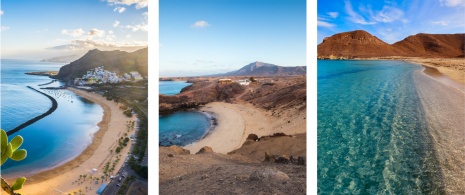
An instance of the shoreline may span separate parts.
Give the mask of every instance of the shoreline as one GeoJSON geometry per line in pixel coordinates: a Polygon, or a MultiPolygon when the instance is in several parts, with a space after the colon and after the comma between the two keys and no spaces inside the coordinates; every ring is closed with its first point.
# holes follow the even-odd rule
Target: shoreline
{"type": "Polygon", "coordinates": [[[427,129],[432,138],[436,157],[438,160],[438,166],[441,172],[446,194],[463,194],[465,191],[465,182],[462,178],[465,173],[465,145],[464,138],[465,114],[465,93],[453,86],[446,84],[421,70],[413,74],[415,86],[416,86],[425,115],[427,125],[427,129]]]}
{"type": "MultiPolygon", "coordinates": [[[[103,97],[97,94],[93,94],[72,88],[67,89],[78,95],[100,105],[103,109],[103,115],[102,119],[97,125],[100,129],[92,135],[92,142],[78,155],[73,159],[49,170],[43,171],[27,177],[27,180],[23,188],[20,192],[24,194],[48,194],[53,192],[58,189],[61,191],[71,192],[77,189],[83,190],[85,187],[74,184],[74,180],[79,179],[79,175],[87,173],[87,175],[92,168],[100,168],[103,163],[107,160],[109,154],[108,150],[114,145],[115,138],[119,137],[118,131],[125,132],[125,125],[126,120],[134,120],[134,118],[124,118],[124,120],[119,120],[124,117],[125,117],[118,107],[117,103],[108,101],[103,97]]],[[[125,147],[119,154],[126,154],[130,147],[125,147]]],[[[124,160],[121,160],[115,168],[116,171],[119,170],[124,160]]],[[[93,174],[101,174],[99,171],[93,174]]]]}
{"type": "Polygon", "coordinates": [[[217,125],[208,135],[198,141],[183,147],[185,149],[189,149],[192,155],[199,151],[202,147],[207,146],[211,147],[215,153],[219,153],[226,154],[240,148],[246,140],[249,134],[256,134],[258,137],[272,135],[276,133],[284,133],[287,135],[293,135],[302,133],[306,133],[306,122],[303,116],[306,112],[294,115],[293,117],[286,117],[282,116],[278,118],[273,117],[270,113],[250,105],[246,104],[233,104],[221,102],[212,102],[200,107],[200,111],[213,113],[217,119],[217,125]]]}

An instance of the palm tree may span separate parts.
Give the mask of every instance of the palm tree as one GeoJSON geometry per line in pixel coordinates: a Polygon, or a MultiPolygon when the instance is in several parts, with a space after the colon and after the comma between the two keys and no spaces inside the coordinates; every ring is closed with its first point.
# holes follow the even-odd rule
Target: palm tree
{"type": "Polygon", "coordinates": [[[99,178],[96,178],[97,183],[98,185],[99,178]]]}
{"type": "Polygon", "coordinates": [[[88,190],[88,186],[85,187],[87,193],[88,190]]]}
{"type": "Polygon", "coordinates": [[[103,183],[103,179],[106,177],[102,175],[101,178],[103,183]]]}
{"type": "Polygon", "coordinates": [[[87,174],[86,174],[82,177],[84,177],[84,182],[87,176],[87,174]]]}
{"type": "Polygon", "coordinates": [[[79,193],[82,194],[82,190],[80,189],[79,188],[79,193]]]}

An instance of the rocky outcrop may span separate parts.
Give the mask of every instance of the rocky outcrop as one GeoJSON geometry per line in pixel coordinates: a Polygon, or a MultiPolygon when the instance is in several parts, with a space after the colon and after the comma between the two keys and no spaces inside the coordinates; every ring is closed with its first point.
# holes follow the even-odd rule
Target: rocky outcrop
{"type": "Polygon", "coordinates": [[[201,148],[196,154],[211,153],[213,153],[213,149],[212,148],[208,146],[205,146],[201,148]]]}

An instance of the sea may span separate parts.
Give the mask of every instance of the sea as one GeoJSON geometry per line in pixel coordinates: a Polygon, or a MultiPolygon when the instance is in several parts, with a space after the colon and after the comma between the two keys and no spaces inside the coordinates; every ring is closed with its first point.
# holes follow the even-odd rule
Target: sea
{"type": "MultiPolygon", "coordinates": [[[[195,111],[180,111],[167,115],[159,115],[159,146],[169,146],[173,145],[184,146],[193,143],[197,141],[207,134],[212,125],[211,120],[212,116],[208,113],[195,111]]],[[[191,84],[189,83],[178,81],[160,81],[159,88],[159,93],[165,95],[175,95],[180,93],[181,89],[191,84]]]]}
{"type": "Polygon", "coordinates": [[[65,84],[59,81],[53,82],[53,79],[46,76],[25,75],[26,72],[45,71],[58,71],[64,64],[60,63],[56,63],[22,60],[1,59],[1,128],[7,131],[12,129],[29,120],[49,110],[53,103],[46,96],[28,88],[30,86],[55,98],[58,104],[57,108],[53,113],[38,121],[9,136],[10,141],[15,135],[20,135],[24,138],[24,142],[20,148],[27,150],[27,157],[21,161],[14,161],[10,159],[1,167],[1,173],[3,177],[9,178],[32,175],[41,171],[53,168],[62,164],[72,159],[81,153],[92,141],[92,136],[98,129],[97,123],[100,122],[103,116],[103,109],[98,105],[67,90],[57,90],[39,89],[45,87],[57,87],[65,84]]]}
{"type": "Polygon", "coordinates": [[[434,142],[428,130],[425,114],[412,76],[422,70],[421,66],[398,61],[318,60],[317,82],[318,150],[317,158],[318,194],[444,194],[444,186],[438,161],[434,148],[434,142]]]}

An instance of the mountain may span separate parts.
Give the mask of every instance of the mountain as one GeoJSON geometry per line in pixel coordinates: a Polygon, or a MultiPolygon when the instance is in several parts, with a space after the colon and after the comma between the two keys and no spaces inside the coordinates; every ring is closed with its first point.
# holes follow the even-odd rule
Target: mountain
{"type": "Polygon", "coordinates": [[[401,41],[391,44],[386,43],[365,31],[361,30],[354,31],[346,32],[336,34],[330,37],[325,38],[318,46],[318,58],[328,58],[332,59],[337,58],[359,58],[382,57],[396,56],[405,57],[464,57],[465,34],[426,34],[422,33],[410,36],[401,41]]]}
{"type": "Polygon", "coordinates": [[[68,63],[74,61],[80,57],[80,55],[69,55],[67,56],[60,56],[46,59],[40,60],[43,62],[51,62],[64,63],[68,63]]]}
{"type": "Polygon", "coordinates": [[[427,34],[421,33],[419,34],[410,36],[401,41],[394,43],[393,46],[398,50],[403,53],[403,56],[416,57],[464,57],[465,51],[465,34],[427,34]]]}
{"type": "Polygon", "coordinates": [[[69,64],[64,66],[60,68],[59,73],[54,77],[60,79],[76,78],[81,77],[89,70],[98,67],[103,66],[105,70],[109,70],[118,74],[123,74],[132,71],[138,71],[141,75],[146,76],[148,75],[148,48],[144,48],[131,53],[124,51],[114,50],[116,51],[101,51],[97,49],[92,50],[88,51],[85,55],[69,64]]]}
{"type": "Polygon", "coordinates": [[[236,71],[229,72],[224,74],[216,75],[219,76],[280,76],[301,75],[305,75],[306,73],[306,66],[287,67],[266,63],[256,61],[247,65],[236,71]]]}

